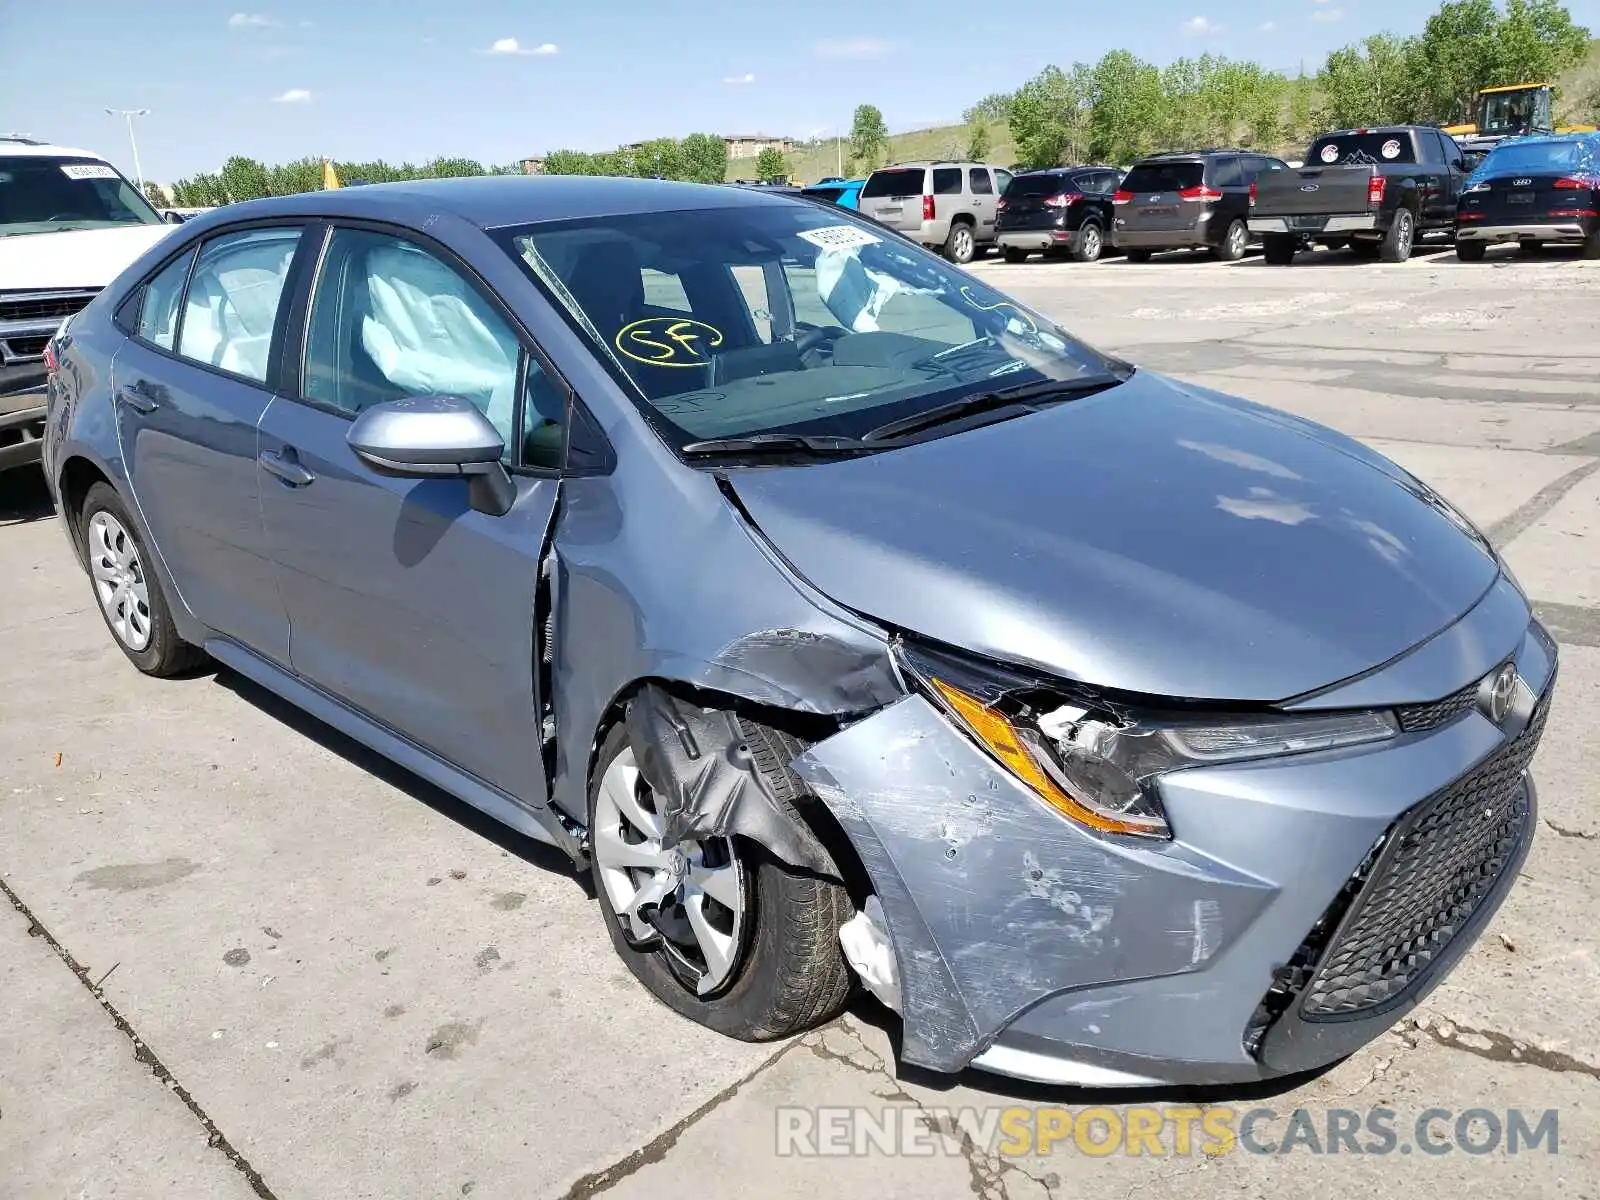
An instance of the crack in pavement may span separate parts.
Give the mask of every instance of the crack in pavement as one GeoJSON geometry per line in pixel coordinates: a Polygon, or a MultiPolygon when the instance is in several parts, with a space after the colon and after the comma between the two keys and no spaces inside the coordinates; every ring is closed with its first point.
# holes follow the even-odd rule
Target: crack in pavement
{"type": "Polygon", "coordinates": [[[1583,840],[1595,840],[1600,835],[1592,832],[1564,827],[1545,817],[1542,822],[1561,838],[1573,838],[1583,840]]]}
{"type": "Polygon", "coordinates": [[[765,1072],[801,1043],[792,1042],[767,1058],[754,1069],[719,1092],[650,1141],[609,1166],[579,1177],[563,1195],[563,1200],[586,1200],[609,1190],[647,1166],[661,1162],[679,1141],[684,1133],[731,1099],[745,1086],[765,1072]]]}
{"type": "Polygon", "coordinates": [[[260,1200],[276,1200],[275,1196],[256,1169],[231,1143],[185,1087],[175,1078],[125,1018],[105,996],[99,986],[88,978],[88,971],[36,917],[4,879],[0,879],[0,892],[28,922],[27,935],[41,938],[72,972],[111,1018],[115,1026],[132,1043],[135,1060],[148,1067],[155,1078],[179,1098],[206,1131],[209,1147],[219,1150],[242,1176],[260,1200]]]}
{"type": "Polygon", "coordinates": [[[1402,1024],[1427,1036],[1440,1046],[1464,1052],[1494,1062],[1529,1065],[1556,1073],[1577,1073],[1600,1081],[1600,1065],[1589,1063],[1559,1051],[1547,1050],[1497,1031],[1478,1029],[1441,1019],[1423,1021],[1410,1020],[1402,1024]],[[1462,1041],[1463,1037],[1479,1038],[1488,1043],[1487,1048],[1462,1041]]]}
{"type": "Polygon", "coordinates": [[[1535,613],[1560,644],[1600,647],[1600,608],[1571,605],[1537,600],[1534,604],[1535,613]]]}
{"type": "Polygon", "coordinates": [[[1573,469],[1546,486],[1507,516],[1491,524],[1484,532],[1497,547],[1505,547],[1535,523],[1549,513],[1569,491],[1600,469],[1600,459],[1596,459],[1573,469]]]}

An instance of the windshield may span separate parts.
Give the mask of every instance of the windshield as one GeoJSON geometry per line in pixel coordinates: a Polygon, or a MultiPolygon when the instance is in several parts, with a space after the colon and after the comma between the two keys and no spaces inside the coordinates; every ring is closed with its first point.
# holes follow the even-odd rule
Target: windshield
{"type": "Polygon", "coordinates": [[[1170,163],[1144,163],[1135,165],[1121,183],[1121,190],[1135,194],[1141,194],[1178,191],[1200,186],[1203,182],[1204,164],[1200,162],[1174,162],[1170,163]]]}
{"type": "Polygon", "coordinates": [[[1305,161],[1307,166],[1326,165],[1373,165],[1384,162],[1416,163],[1413,140],[1408,134],[1388,132],[1341,134],[1322,138],[1313,143],[1305,161]]]}
{"type": "Polygon", "coordinates": [[[1075,341],[1042,317],[917,247],[839,212],[797,202],[554,222],[504,232],[505,244],[550,296],[664,437],[678,449],[690,442],[773,432],[857,437],[881,425],[974,394],[1044,380],[1079,382],[1123,377],[1126,369],[1075,341]]]}
{"type": "Polygon", "coordinates": [[[1536,89],[1524,89],[1516,91],[1486,94],[1482,99],[1482,118],[1480,122],[1480,132],[1487,134],[1516,132],[1530,128],[1549,128],[1549,102],[1546,94],[1536,89]]]}
{"type": "Polygon", "coordinates": [[[0,236],[161,223],[159,216],[137,190],[112,167],[98,160],[81,158],[0,156],[0,236]]]}
{"type": "Polygon", "coordinates": [[[1514,142],[1497,146],[1473,172],[1473,180],[1520,174],[1537,175],[1541,174],[1600,173],[1600,139],[1573,140],[1565,141],[1514,142]]]}

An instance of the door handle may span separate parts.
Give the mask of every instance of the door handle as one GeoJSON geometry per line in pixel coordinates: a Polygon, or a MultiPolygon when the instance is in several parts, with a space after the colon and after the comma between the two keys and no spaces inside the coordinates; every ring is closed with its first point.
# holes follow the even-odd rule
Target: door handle
{"type": "Polygon", "coordinates": [[[141,383],[120,388],[117,394],[122,403],[141,414],[148,414],[154,412],[159,406],[159,402],[147,393],[141,383]]]}
{"type": "Polygon", "coordinates": [[[289,451],[290,458],[275,451],[268,450],[259,453],[258,460],[261,467],[291,487],[302,487],[310,484],[316,480],[315,474],[304,467],[292,457],[293,451],[289,451]]]}

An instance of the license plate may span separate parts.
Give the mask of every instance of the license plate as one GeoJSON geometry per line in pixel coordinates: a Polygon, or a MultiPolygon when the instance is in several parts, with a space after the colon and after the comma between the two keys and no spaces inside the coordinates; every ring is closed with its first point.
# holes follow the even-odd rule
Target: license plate
{"type": "Polygon", "coordinates": [[[1168,216],[1175,215],[1178,210],[1174,207],[1147,207],[1139,210],[1140,216],[1168,216]]]}
{"type": "Polygon", "coordinates": [[[1325,226],[1326,218],[1321,216],[1296,216],[1289,219],[1290,228],[1308,230],[1320,230],[1325,226]]]}
{"type": "Polygon", "coordinates": [[[1535,195],[1531,192],[1513,192],[1506,195],[1506,202],[1509,204],[1532,204],[1535,195]]]}

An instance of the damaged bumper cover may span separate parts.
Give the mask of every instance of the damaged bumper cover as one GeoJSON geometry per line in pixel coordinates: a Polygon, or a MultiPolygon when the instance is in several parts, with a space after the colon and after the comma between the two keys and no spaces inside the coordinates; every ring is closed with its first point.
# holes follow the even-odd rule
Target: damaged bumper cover
{"type": "Polygon", "coordinates": [[[921,695],[910,696],[806,750],[792,766],[837,817],[859,852],[880,901],[899,967],[906,1062],[946,1073],[974,1066],[1046,1082],[1100,1085],[1242,1081],[1307,1069],[1340,1058],[1380,1033],[1435,985],[1497,908],[1532,837],[1534,793],[1523,772],[1538,736],[1555,664],[1554,651],[1532,628],[1517,657],[1527,703],[1506,728],[1471,710],[1440,727],[1368,750],[1325,752],[1175,772],[1161,781],[1161,797],[1177,837],[1160,842],[1101,837],[1053,810],[921,695]],[[1334,962],[1336,949],[1351,950],[1364,907],[1369,927],[1385,919],[1371,899],[1401,872],[1418,872],[1432,860],[1417,828],[1442,804],[1477,811],[1486,795],[1502,821],[1482,852],[1499,856],[1469,910],[1447,910],[1433,927],[1449,944],[1400,980],[1369,986],[1334,962]],[[1337,996],[1327,1021],[1308,1017],[1311,993],[1337,996]]]}

